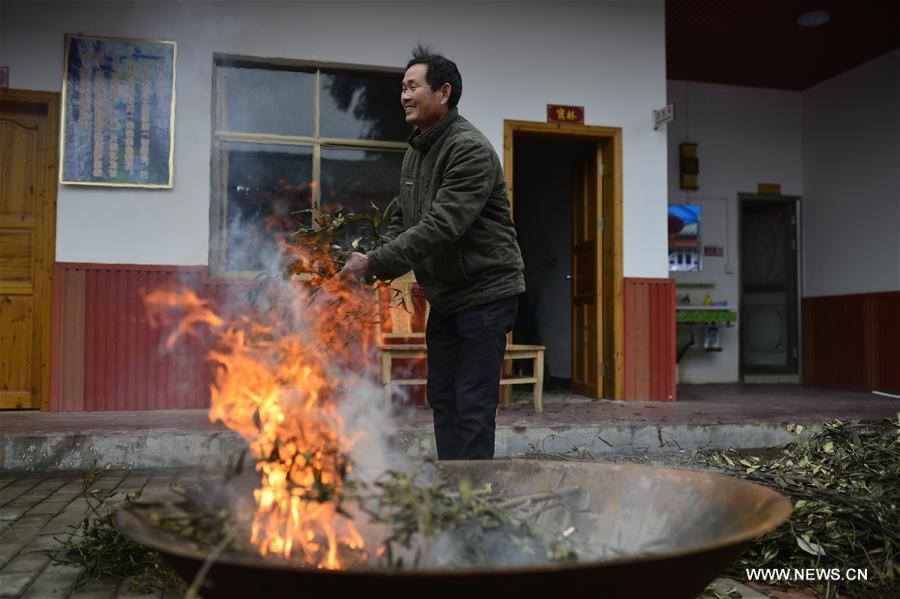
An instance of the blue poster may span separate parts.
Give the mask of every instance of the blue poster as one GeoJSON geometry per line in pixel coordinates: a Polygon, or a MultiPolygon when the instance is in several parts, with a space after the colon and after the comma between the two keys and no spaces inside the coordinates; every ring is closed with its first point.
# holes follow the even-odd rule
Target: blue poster
{"type": "Polygon", "coordinates": [[[172,188],[173,141],[176,43],[168,41],[151,41],[67,35],[63,89],[63,130],[61,183],[70,184],[162,188],[172,188]]]}

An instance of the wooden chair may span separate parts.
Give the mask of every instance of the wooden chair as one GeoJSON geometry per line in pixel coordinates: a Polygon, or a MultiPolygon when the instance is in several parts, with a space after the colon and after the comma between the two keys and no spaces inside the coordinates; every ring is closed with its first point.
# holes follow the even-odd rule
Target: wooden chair
{"type": "Polygon", "coordinates": [[[542,413],[542,397],[544,370],[544,363],[545,345],[507,344],[504,358],[506,375],[501,379],[500,383],[504,388],[503,405],[508,406],[511,400],[511,385],[522,384],[533,384],[533,399],[536,413],[542,413]],[[513,360],[532,360],[532,376],[510,376],[512,372],[512,364],[513,360]]]}
{"type": "MultiPolygon", "coordinates": [[[[503,405],[508,406],[510,399],[509,386],[520,384],[532,384],[534,405],[537,413],[542,413],[542,395],[544,358],[545,346],[513,344],[507,345],[504,361],[523,360],[529,359],[533,361],[533,376],[509,376],[501,378],[500,385],[505,387],[503,405]]],[[[404,379],[392,377],[393,360],[402,359],[427,358],[427,348],[425,343],[419,344],[378,344],[381,352],[381,376],[385,405],[390,407],[392,398],[392,385],[425,385],[428,380],[424,378],[410,378],[404,379]]]]}
{"type": "MultiPolygon", "coordinates": [[[[424,331],[413,331],[414,305],[411,294],[415,280],[411,272],[391,282],[392,294],[396,293],[402,302],[393,301],[388,311],[392,326],[390,332],[385,332],[379,323],[376,327],[376,336],[381,357],[381,380],[383,387],[383,399],[386,407],[390,407],[392,400],[392,385],[426,385],[427,378],[396,378],[392,375],[394,359],[424,359],[428,357],[424,331]],[[416,342],[395,343],[399,339],[411,339],[416,342]]],[[[512,360],[533,360],[533,376],[506,376],[501,378],[500,383],[504,390],[503,405],[509,406],[512,385],[521,384],[533,384],[533,396],[536,413],[542,413],[542,394],[545,346],[535,345],[507,344],[504,360],[506,365],[505,372],[511,373],[512,360]]],[[[430,308],[426,303],[425,319],[430,308]]]]}

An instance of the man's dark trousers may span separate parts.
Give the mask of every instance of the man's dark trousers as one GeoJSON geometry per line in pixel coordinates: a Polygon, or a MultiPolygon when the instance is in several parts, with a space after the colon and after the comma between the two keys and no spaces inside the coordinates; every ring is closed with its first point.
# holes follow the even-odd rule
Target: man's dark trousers
{"type": "Polygon", "coordinates": [[[498,402],[500,372],[506,345],[506,333],[513,329],[518,305],[518,295],[463,309],[451,315],[441,316],[435,309],[430,312],[426,328],[428,378],[427,387],[427,398],[433,412],[438,459],[492,459],[494,454],[495,419],[498,402]]]}

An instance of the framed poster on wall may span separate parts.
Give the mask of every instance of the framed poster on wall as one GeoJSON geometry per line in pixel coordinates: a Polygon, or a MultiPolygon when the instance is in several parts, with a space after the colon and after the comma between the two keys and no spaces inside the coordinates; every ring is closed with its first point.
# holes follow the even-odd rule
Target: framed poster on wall
{"type": "Polygon", "coordinates": [[[70,35],[66,35],[62,106],[60,182],[64,184],[148,188],[172,188],[175,99],[176,42],[70,35]]]}

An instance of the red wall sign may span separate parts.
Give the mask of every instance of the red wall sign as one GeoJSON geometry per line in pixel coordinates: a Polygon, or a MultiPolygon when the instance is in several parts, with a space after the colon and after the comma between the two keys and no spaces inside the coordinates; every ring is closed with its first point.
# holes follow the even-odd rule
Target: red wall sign
{"type": "Polygon", "coordinates": [[[557,105],[547,104],[547,122],[559,122],[584,124],[584,106],[573,106],[557,105]]]}

